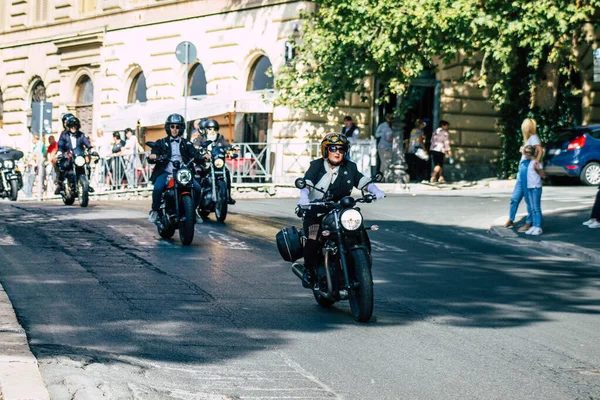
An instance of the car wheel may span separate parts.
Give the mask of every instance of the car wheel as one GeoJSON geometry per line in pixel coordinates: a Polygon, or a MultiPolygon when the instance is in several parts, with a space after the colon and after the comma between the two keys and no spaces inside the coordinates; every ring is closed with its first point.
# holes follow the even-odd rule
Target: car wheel
{"type": "Polygon", "coordinates": [[[600,163],[596,162],[590,162],[581,170],[580,178],[583,184],[590,186],[600,185],[600,163]]]}

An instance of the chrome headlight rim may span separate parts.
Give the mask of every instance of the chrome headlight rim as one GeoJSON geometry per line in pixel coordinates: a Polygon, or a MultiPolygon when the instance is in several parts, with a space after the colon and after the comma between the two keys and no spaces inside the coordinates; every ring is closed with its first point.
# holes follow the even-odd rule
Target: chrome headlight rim
{"type": "Polygon", "coordinates": [[[84,156],[79,155],[75,157],[74,162],[77,167],[82,167],[86,164],[84,156]]]}
{"type": "Polygon", "coordinates": [[[178,183],[182,185],[187,185],[191,182],[193,177],[192,172],[188,169],[181,169],[177,171],[175,178],[178,183]]]}
{"type": "Polygon", "coordinates": [[[225,164],[225,162],[222,158],[218,158],[214,160],[214,164],[216,168],[223,168],[225,164]]]}
{"type": "Polygon", "coordinates": [[[361,214],[358,210],[354,209],[347,209],[342,213],[340,217],[340,221],[344,229],[350,231],[354,231],[360,228],[363,222],[363,218],[361,214]]]}

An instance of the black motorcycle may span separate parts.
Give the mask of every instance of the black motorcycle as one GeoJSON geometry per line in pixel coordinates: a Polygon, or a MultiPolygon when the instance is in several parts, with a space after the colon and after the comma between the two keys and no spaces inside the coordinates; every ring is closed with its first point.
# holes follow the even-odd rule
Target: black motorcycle
{"type": "MultiPolygon", "coordinates": [[[[357,199],[347,196],[336,202],[328,200],[330,196],[325,192],[323,199],[311,203],[311,207],[316,207],[324,213],[321,226],[319,261],[316,273],[316,282],[312,290],[315,299],[320,306],[330,308],[338,301],[349,300],[354,319],[359,322],[369,322],[373,312],[373,283],[371,271],[371,246],[367,230],[379,230],[377,224],[367,227],[363,226],[363,218],[357,203],[371,203],[376,197],[363,190],[362,197],[357,199]]],[[[293,262],[292,272],[302,280],[305,272],[304,264],[294,262],[303,256],[303,247],[307,233],[299,231],[294,227],[288,227],[281,230],[276,236],[278,250],[285,261],[293,262]]],[[[300,178],[295,181],[296,188],[303,189],[308,185],[300,178]]],[[[298,216],[304,216],[305,210],[298,207],[296,211],[298,216]]],[[[382,179],[379,174],[375,181],[382,179]]],[[[322,191],[312,186],[314,190],[322,191]]]]}
{"type": "Polygon", "coordinates": [[[22,174],[16,165],[16,162],[23,157],[23,153],[20,151],[8,148],[0,148],[0,198],[8,198],[12,201],[16,201],[18,197],[18,192],[23,186],[22,174]]]}
{"type": "Polygon", "coordinates": [[[87,207],[89,203],[90,183],[89,177],[91,169],[89,165],[91,157],[97,157],[97,153],[85,150],[77,149],[65,155],[59,153],[57,157],[58,162],[62,162],[62,160],[66,159],[62,167],[65,169],[64,180],[62,183],[62,189],[60,194],[65,205],[73,205],[77,198],[81,207],[87,207]]]}
{"type": "Polygon", "coordinates": [[[236,158],[235,148],[226,149],[222,146],[210,144],[206,147],[206,151],[210,153],[211,157],[205,160],[203,171],[198,178],[201,188],[201,192],[197,210],[198,215],[203,219],[207,219],[210,213],[214,212],[218,222],[224,222],[227,216],[228,208],[228,195],[229,191],[226,174],[225,158],[236,158]]]}
{"type": "MultiPolygon", "coordinates": [[[[193,242],[196,221],[194,210],[194,199],[193,176],[192,168],[194,160],[190,160],[189,164],[183,164],[178,161],[173,161],[173,170],[166,187],[162,194],[160,206],[156,223],[159,235],[163,238],[170,239],[178,228],[180,240],[183,245],[189,245],[193,242]]],[[[156,144],[155,142],[146,142],[147,146],[154,148],[156,144]]],[[[165,161],[164,156],[157,158],[156,162],[160,163],[165,161]]]]}

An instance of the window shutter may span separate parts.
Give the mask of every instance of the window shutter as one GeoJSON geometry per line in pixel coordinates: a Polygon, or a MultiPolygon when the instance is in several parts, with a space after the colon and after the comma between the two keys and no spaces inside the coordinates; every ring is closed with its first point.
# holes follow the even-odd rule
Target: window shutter
{"type": "Polygon", "coordinates": [[[48,4],[49,0],[36,0],[35,3],[35,22],[43,22],[47,21],[48,17],[48,4]]]}

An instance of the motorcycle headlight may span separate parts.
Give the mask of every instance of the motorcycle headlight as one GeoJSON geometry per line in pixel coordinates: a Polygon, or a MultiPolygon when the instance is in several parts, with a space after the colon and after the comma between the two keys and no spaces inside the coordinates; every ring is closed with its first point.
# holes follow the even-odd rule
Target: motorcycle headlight
{"type": "MultiPolygon", "coordinates": [[[[14,167],[14,162],[11,160],[5,160],[3,164],[4,168],[9,169],[13,169],[14,167]]],[[[0,163],[1,165],[1,161],[0,163]]]]}
{"type": "Polygon", "coordinates": [[[186,169],[180,169],[176,174],[176,179],[180,185],[188,185],[192,180],[192,174],[190,170],[186,169]]]}
{"type": "Polygon", "coordinates": [[[85,158],[82,156],[76,156],[74,162],[77,167],[81,167],[85,165],[85,158]]]}
{"type": "Polygon", "coordinates": [[[214,161],[215,168],[222,168],[224,166],[225,162],[223,159],[219,158],[214,161]]]}
{"type": "Polygon", "coordinates": [[[347,230],[351,231],[356,230],[361,226],[363,218],[359,211],[352,209],[348,209],[342,213],[340,218],[342,226],[347,230]]]}

